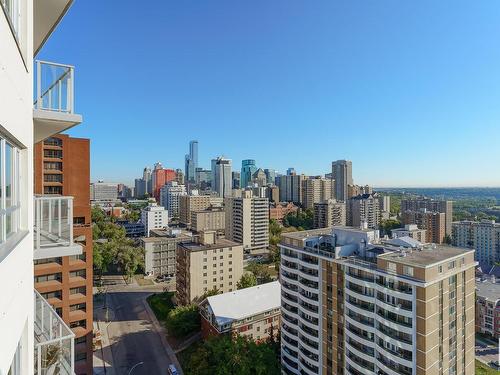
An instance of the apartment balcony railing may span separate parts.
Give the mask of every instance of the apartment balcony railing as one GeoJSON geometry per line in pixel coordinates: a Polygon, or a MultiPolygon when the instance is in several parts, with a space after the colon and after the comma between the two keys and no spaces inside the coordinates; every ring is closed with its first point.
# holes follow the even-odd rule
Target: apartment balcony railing
{"type": "Polygon", "coordinates": [[[36,60],[36,65],[34,109],[35,137],[35,143],[68,129],[82,122],[82,116],[74,113],[74,66],[36,60]]]}
{"type": "Polygon", "coordinates": [[[41,259],[61,256],[78,255],[82,253],[82,246],[78,244],[74,243],[73,232],[73,197],[57,196],[35,196],[34,201],[35,212],[34,217],[34,259],[41,259]]]}
{"type": "Polygon", "coordinates": [[[35,352],[34,364],[35,368],[34,375],[40,375],[50,374],[69,375],[74,375],[74,334],[44,298],[34,289],[34,304],[35,308],[34,315],[34,337],[35,352]]]}

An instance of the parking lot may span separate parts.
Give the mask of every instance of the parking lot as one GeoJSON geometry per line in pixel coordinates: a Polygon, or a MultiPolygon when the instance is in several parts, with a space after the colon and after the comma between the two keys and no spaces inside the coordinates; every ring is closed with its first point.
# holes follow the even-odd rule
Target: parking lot
{"type": "Polygon", "coordinates": [[[500,355],[498,343],[495,345],[491,342],[483,340],[476,336],[476,340],[475,353],[476,359],[488,365],[491,362],[500,361],[500,355]]]}

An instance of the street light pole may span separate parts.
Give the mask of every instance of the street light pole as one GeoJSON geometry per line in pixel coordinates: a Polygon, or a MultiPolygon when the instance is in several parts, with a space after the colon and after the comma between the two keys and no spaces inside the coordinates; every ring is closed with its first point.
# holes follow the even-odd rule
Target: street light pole
{"type": "Polygon", "coordinates": [[[142,361],[137,363],[129,370],[128,375],[130,375],[135,368],[140,365],[142,365],[145,363],[142,361]]]}

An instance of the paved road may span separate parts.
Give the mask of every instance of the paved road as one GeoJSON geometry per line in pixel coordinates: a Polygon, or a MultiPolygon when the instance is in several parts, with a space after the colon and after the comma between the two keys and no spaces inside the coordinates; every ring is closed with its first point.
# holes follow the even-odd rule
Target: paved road
{"type": "Polygon", "coordinates": [[[173,362],[167,354],[146,310],[143,302],[144,298],[153,291],[162,291],[161,287],[140,287],[131,285],[127,286],[122,280],[116,279],[111,282],[108,279],[107,296],[107,303],[110,309],[109,317],[111,321],[106,328],[110,343],[113,360],[114,374],[119,375],[127,375],[130,369],[139,362],[144,362],[133,370],[132,375],[141,375],[166,374],[168,365],[173,362]]]}
{"type": "Polygon", "coordinates": [[[489,361],[500,361],[500,353],[498,345],[493,345],[480,339],[481,338],[476,337],[475,355],[478,360],[489,365],[489,361]]]}

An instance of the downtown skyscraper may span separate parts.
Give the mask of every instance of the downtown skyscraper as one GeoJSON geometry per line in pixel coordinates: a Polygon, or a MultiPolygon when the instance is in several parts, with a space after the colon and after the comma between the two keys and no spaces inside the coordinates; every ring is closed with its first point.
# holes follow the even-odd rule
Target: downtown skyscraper
{"type": "Polygon", "coordinates": [[[198,140],[192,140],[189,144],[189,154],[186,154],[185,159],[185,177],[187,182],[195,182],[195,173],[198,166],[198,140]]]}

